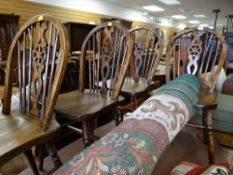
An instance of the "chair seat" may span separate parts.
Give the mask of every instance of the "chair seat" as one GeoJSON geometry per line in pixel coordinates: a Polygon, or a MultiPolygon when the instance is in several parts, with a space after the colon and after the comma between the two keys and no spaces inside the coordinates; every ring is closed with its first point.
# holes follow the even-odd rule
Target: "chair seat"
{"type": "Polygon", "coordinates": [[[0,165],[4,163],[20,153],[21,153],[29,149],[33,146],[41,143],[55,136],[55,134],[59,134],[58,130],[59,128],[59,124],[54,120],[52,120],[51,124],[48,130],[44,131],[40,130],[38,119],[35,117],[33,118],[28,116],[20,115],[1,115],[0,118],[0,144],[0,165]]]}
{"type": "MultiPolygon", "coordinates": [[[[214,131],[227,133],[229,134],[233,134],[233,110],[232,106],[233,102],[233,96],[229,95],[221,94],[217,94],[217,99],[218,105],[216,110],[213,110],[212,115],[213,113],[213,127],[214,131]]],[[[197,112],[197,114],[191,122],[192,123],[198,124],[201,125],[202,123],[202,117],[197,112]]]]}
{"type": "Polygon", "coordinates": [[[121,93],[127,96],[136,96],[144,93],[148,91],[149,88],[149,90],[154,89],[158,87],[160,82],[159,81],[151,82],[151,84],[148,84],[147,80],[142,78],[141,77],[138,81],[133,79],[132,77],[126,77],[121,90],[121,93]]]}
{"type": "Polygon", "coordinates": [[[83,121],[81,120],[86,119],[93,117],[96,117],[104,112],[105,110],[110,109],[115,105],[116,105],[120,104],[124,102],[124,97],[120,96],[119,96],[117,101],[112,100],[109,95],[104,95],[93,93],[91,93],[87,91],[81,92],[77,90],[77,91],[68,92],[68,93],[59,94],[55,109],[56,112],[65,116],[73,120],[83,121]]]}

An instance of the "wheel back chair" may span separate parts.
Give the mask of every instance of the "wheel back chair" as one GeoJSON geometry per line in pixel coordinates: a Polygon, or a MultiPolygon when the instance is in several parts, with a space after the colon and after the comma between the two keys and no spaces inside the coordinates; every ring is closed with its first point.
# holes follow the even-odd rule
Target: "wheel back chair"
{"type": "Polygon", "coordinates": [[[200,100],[195,106],[197,110],[201,111],[202,117],[202,125],[195,122],[195,117],[191,120],[189,125],[204,129],[204,139],[208,146],[209,163],[214,163],[214,141],[212,129],[213,129],[212,122],[212,117],[211,110],[216,109],[217,105],[216,94],[214,91],[215,85],[225,60],[227,50],[227,46],[225,41],[223,37],[217,32],[213,30],[207,29],[203,30],[199,30],[195,28],[192,28],[181,31],[169,42],[167,49],[166,56],[166,81],[179,76],[186,73],[195,75],[199,77],[201,84],[200,100]]]}
{"type": "Polygon", "coordinates": [[[119,24],[115,23],[103,23],[92,30],[87,36],[82,46],[81,52],[79,74],[79,90],[66,93],[59,95],[56,107],[56,112],[61,116],[63,116],[69,119],[75,123],[80,122],[82,123],[82,129],[76,128],[72,125],[68,126],[71,128],[82,134],[84,145],[87,146],[94,141],[95,138],[93,134],[94,129],[93,125],[94,121],[104,114],[112,110],[119,104],[124,103],[124,98],[119,95],[126,73],[130,61],[130,57],[132,52],[133,42],[127,30],[119,24]]]}
{"type": "Polygon", "coordinates": [[[147,26],[144,26],[129,30],[131,36],[134,42],[134,46],[133,53],[131,56],[131,61],[129,69],[130,73],[130,76],[127,76],[124,82],[123,86],[121,90],[121,94],[130,100],[127,106],[118,106],[118,114],[120,118],[116,117],[116,124],[120,124],[118,123],[123,121],[123,115],[125,111],[132,111],[136,109],[136,107],[148,97],[148,91],[152,90],[159,87],[159,81],[153,81],[154,75],[156,71],[162,53],[163,47],[163,40],[162,33],[159,29],[147,26]]]}
{"type": "Polygon", "coordinates": [[[53,112],[65,70],[67,61],[69,47],[66,33],[60,21],[46,14],[42,14],[31,18],[26,22],[16,34],[10,46],[7,58],[7,70],[5,80],[4,96],[2,114],[0,117],[0,143],[0,166],[22,152],[25,154],[33,170],[34,174],[39,174],[33,156],[31,149],[34,146],[44,143],[49,142],[49,140],[59,135],[60,127],[53,119],[53,112]],[[17,70],[17,76],[19,91],[16,96],[12,96],[12,78],[13,70],[17,70]]]}

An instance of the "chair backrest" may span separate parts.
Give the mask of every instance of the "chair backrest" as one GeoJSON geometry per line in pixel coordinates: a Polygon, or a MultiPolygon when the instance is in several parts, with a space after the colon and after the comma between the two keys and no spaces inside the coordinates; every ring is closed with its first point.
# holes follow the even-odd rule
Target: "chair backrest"
{"type": "Polygon", "coordinates": [[[69,46],[67,34],[61,22],[50,15],[43,14],[31,18],[26,22],[16,34],[10,46],[7,58],[7,68],[3,104],[3,114],[9,114],[10,110],[12,90],[12,79],[13,69],[17,68],[17,76],[19,88],[20,109],[22,113],[32,115],[39,118],[41,125],[41,129],[45,129],[47,128],[52,117],[53,111],[61,85],[67,63],[69,46]]]}
{"type": "Polygon", "coordinates": [[[180,32],[175,36],[173,38],[169,43],[167,47],[166,56],[166,81],[169,81],[171,76],[174,78],[186,73],[190,74],[197,75],[201,81],[201,89],[207,91],[213,91],[220,72],[225,60],[227,50],[227,46],[224,38],[216,31],[210,29],[200,30],[193,28],[189,28],[191,29],[186,29],[180,32]],[[172,64],[172,66],[169,65],[172,64]]]}
{"type": "Polygon", "coordinates": [[[124,27],[117,23],[112,22],[108,23],[104,23],[94,28],[88,35],[84,41],[81,52],[80,63],[80,74],[79,83],[80,89],[82,92],[86,86],[91,92],[98,93],[108,94],[115,100],[118,96],[124,80],[126,73],[128,67],[130,62],[130,57],[132,53],[133,42],[128,31],[124,27]]]}
{"type": "Polygon", "coordinates": [[[153,77],[162,54],[163,46],[163,38],[161,34],[162,34],[160,30],[152,27],[148,27],[144,26],[146,27],[137,27],[139,28],[129,30],[130,34],[134,41],[134,49],[133,54],[131,60],[130,69],[130,73],[135,79],[139,79],[140,77],[144,78],[150,83],[153,77]]]}

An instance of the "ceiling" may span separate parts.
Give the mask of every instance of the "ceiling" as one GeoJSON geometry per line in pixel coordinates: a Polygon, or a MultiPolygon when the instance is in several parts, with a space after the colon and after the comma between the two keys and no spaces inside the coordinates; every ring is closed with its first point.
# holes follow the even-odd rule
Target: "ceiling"
{"type": "Polygon", "coordinates": [[[190,20],[196,20],[200,21],[200,24],[208,24],[209,26],[213,26],[215,17],[215,15],[212,11],[214,10],[212,9],[220,9],[221,11],[218,16],[217,25],[219,29],[226,25],[226,16],[230,14],[233,14],[233,0],[177,0],[181,3],[180,4],[174,5],[167,5],[157,0],[104,0],[102,1],[113,3],[122,6],[130,8],[141,11],[146,11],[141,7],[148,5],[155,5],[165,9],[164,11],[160,12],[149,12],[148,17],[152,16],[156,23],[156,18],[165,18],[169,20],[169,21],[173,21],[178,23],[180,22],[184,23],[188,26],[192,25],[187,22],[190,20]],[[187,17],[186,19],[178,20],[171,18],[172,15],[182,15],[187,17]],[[194,14],[202,14],[206,16],[205,18],[197,18],[192,15],[196,15],[194,14]]]}
{"type": "Polygon", "coordinates": [[[158,24],[180,28],[188,27],[193,25],[208,24],[209,26],[213,26],[215,17],[215,15],[212,11],[215,9],[220,9],[221,11],[218,16],[217,24],[217,28],[221,31],[227,20],[226,16],[233,13],[233,0],[177,0],[181,4],[173,5],[167,5],[163,3],[158,0],[48,0],[26,0],[29,1],[46,4],[50,5],[64,7],[78,10],[87,11],[91,13],[97,13],[129,20],[134,20],[158,24]],[[145,9],[142,7],[148,5],[155,5],[160,7],[165,10],[161,12],[152,12],[146,11],[149,13],[145,15],[145,9]],[[187,17],[186,19],[178,20],[171,17],[173,15],[182,15],[187,17]],[[197,20],[201,22],[198,24],[189,24],[188,21],[190,20],[197,20]],[[192,15],[204,15],[207,17],[201,18],[197,18],[192,15]]]}

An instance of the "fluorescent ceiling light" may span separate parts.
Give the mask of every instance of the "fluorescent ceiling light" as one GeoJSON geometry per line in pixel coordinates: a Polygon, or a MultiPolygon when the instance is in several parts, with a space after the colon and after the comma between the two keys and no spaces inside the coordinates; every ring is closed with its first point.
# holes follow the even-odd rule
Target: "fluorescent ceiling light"
{"type": "Polygon", "coordinates": [[[147,11],[143,11],[142,14],[143,16],[147,16],[149,13],[147,11]]]}
{"type": "Polygon", "coordinates": [[[95,22],[93,21],[89,21],[89,24],[94,25],[95,25],[95,22]]]}
{"type": "Polygon", "coordinates": [[[180,29],[185,29],[186,25],[182,23],[180,23],[180,25],[179,23],[177,27],[180,29]]]}
{"type": "Polygon", "coordinates": [[[199,24],[200,22],[196,20],[191,20],[189,21],[188,22],[188,23],[193,24],[199,24]]]}
{"type": "Polygon", "coordinates": [[[197,14],[192,16],[195,16],[193,17],[200,18],[205,18],[207,16],[203,14],[197,14]]]}
{"type": "Polygon", "coordinates": [[[180,8],[179,11],[185,13],[192,13],[193,11],[193,10],[185,8],[186,9],[180,8]]]}
{"type": "Polygon", "coordinates": [[[202,25],[204,27],[208,27],[210,25],[206,24],[199,24],[202,25]]]}
{"type": "Polygon", "coordinates": [[[153,5],[149,5],[151,6],[143,6],[144,9],[154,12],[164,11],[164,9],[160,7],[153,5]]]}
{"type": "Polygon", "coordinates": [[[178,0],[157,0],[167,5],[172,5],[181,4],[178,0]]]}
{"type": "Polygon", "coordinates": [[[180,15],[172,15],[171,17],[175,19],[186,19],[186,16],[180,15]]]}
{"type": "Polygon", "coordinates": [[[209,26],[208,24],[200,24],[198,27],[199,30],[203,30],[205,28],[209,26]]]}

